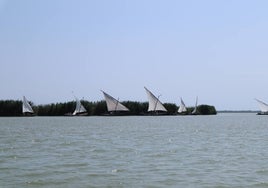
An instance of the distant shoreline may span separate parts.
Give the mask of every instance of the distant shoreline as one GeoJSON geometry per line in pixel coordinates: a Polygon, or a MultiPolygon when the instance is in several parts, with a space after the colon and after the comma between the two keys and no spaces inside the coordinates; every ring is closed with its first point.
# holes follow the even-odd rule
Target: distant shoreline
{"type": "MultiPolygon", "coordinates": [[[[166,110],[167,111],[159,111],[155,110],[155,111],[148,110],[148,106],[149,106],[148,102],[126,101],[120,102],[130,110],[125,112],[123,111],[112,111],[108,109],[106,101],[102,100],[102,101],[93,102],[84,100],[79,101],[87,113],[88,116],[101,115],[109,115],[113,116],[124,115],[213,115],[217,114],[215,107],[210,105],[204,104],[197,105],[196,109],[196,113],[191,113],[194,111],[194,107],[188,107],[186,111],[180,114],[178,112],[179,106],[173,103],[165,103],[163,104],[166,110]]],[[[62,103],[54,103],[43,105],[35,105],[31,102],[27,105],[31,106],[33,112],[29,115],[42,116],[75,116],[74,112],[77,108],[77,104],[74,100],[62,103]]],[[[19,100],[0,100],[0,116],[19,116],[23,115],[22,110],[23,102],[19,100]]]]}
{"type": "Polygon", "coordinates": [[[255,110],[257,111],[247,110],[219,110],[216,112],[221,113],[257,113],[260,111],[255,110]]]}

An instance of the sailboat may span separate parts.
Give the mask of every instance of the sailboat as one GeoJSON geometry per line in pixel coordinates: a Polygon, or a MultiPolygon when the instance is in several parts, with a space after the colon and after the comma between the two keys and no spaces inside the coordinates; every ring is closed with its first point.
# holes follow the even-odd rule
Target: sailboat
{"type": "Polygon", "coordinates": [[[180,114],[187,114],[187,109],[185,104],[183,100],[182,101],[182,97],[181,99],[180,97],[181,103],[179,107],[178,112],[180,114]]]}
{"type": "Polygon", "coordinates": [[[71,114],[74,116],[84,116],[88,115],[87,111],[83,105],[81,104],[80,100],[76,97],[75,96],[76,100],[76,106],[75,111],[71,114]]]}
{"type": "Polygon", "coordinates": [[[264,103],[264,102],[257,99],[254,99],[258,102],[259,106],[260,109],[262,111],[256,114],[258,115],[268,115],[268,104],[264,103]]]}
{"type": "Polygon", "coordinates": [[[126,112],[129,112],[129,109],[119,102],[119,98],[118,100],[112,97],[112,96],[101,90],[103,93],[106,103],[108,112],[109,112],[109,115],[126,115],[126,112]]]}
{"type": "Polygon", "coordinates": [[[190,113],[193,115],[197,115],[197,109],[198,97],[196,97],[196,101],[194,110],[190,113]]]}
{"type": "Polygon", "coordinates": [[[32,108],[27,100],[25,96],[23,96],[22,107],[22,111],[23,115],[27,116],[31,116],[35,113],[34,112],[32,108]]]}
{"type": "Polygon", "coordinates": [[[148,110],[149,113],[157,115],[167,114],[167,110],[160,101],[159,99],[160,95],[157,97],[149,90],[145,87],[144,87],[146,91],[148,98],[149,103],[148,110]]]}

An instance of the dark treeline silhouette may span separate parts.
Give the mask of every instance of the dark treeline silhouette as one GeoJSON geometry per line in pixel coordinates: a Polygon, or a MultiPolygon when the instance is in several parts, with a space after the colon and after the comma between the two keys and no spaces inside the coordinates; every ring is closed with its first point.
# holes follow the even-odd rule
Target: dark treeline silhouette
{"type": "Polygon", "coordinates": [[[18,116],[22,115],[22,101],[16,100],[0,100],[0,116],[18,116]]]}
{"type": "MultiPolygon", "coordinates": [[[[35,115],[40,116],[63,116],[67,114],[71,114],[75,109],[76,105],[76,101],[68,101],[70,102],[58,103],[54,103],[43,105],[34,105],[31,101],[30,103],[33,108],[35,115]]],[[[22,116],[22,101],[16,100],[0,100],[0,116],[22,116]]],[[[90,102],[85,100],[81,100],[82,105],[86,108],[89,116],[99,115],[103,115],[108,113],[107,111],[106,102],[104,101],[90,102]]],[[[126,106],[130,111],[126,114],[131,115],[146,115],[148,107],[148,102],[125,101],[121,103],[126,106]]],[[[197,109],[198,114],[203,115],[218,114],[214,106],[204,105],[199,105],[197,109]]],[[[173,103],[164,103],[164,105],[167,110],[167,115],[176,115],[179,107],[173,103]]],[[[186,114],[191,114],[193,107],[188,107],[186,114]]]]}

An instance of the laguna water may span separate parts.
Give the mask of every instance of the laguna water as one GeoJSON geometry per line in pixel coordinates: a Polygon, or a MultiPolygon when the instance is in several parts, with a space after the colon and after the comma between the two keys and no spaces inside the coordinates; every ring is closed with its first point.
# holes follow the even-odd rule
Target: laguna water
{"type": "Polygon", "coordinates": [[[44,187],[66,188],[71,187],[81,188],[88,187],[226,187],[268,187],[268,116],[260,116],[250,114],[219,114],[215,116],[142,116],[116,117],[20,117],[12,118],[6,117],[0,118],[0,186],[5,188],[44,187]]]}

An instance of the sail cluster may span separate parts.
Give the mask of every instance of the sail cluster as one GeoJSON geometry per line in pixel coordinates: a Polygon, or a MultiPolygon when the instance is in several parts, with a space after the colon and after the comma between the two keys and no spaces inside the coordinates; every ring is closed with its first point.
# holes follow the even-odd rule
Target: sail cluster
{"type": "MultiPolygon", "coordinates": [[[[160,95],[157,97],[149,90],[145,87],[144,87],[148,97],[148,103],[149,103],[147,112],[156,112],[157,115],[159,111],[162,114],[166,114],[167,110],[164,106],[159,99],[160,95]]],[[[116,99],[110,95],[103,91],[102,90],[106,103],[107,107],[107,111],[112,113],[113,115],[113,112],[125,112],[130,111],[128,108],[121,103],[116,99]]],[[[68,113],[64,115],[72,116],[81,115],[86,115],[87,111],[78,98],[74,96],[76,100],[76,107],[73,113],[68,113]]],[[[34,113],[32,108],[27,100],[25,96],[23,96],[23,100],[22,111],[24,113],[34,113]]],[[[181,97],[181,103],[178,110],[178,113],[184,113],[188,111],[184,102],[181,97]]],[[[268,112],[268,105],[256,99],[260,104],[261,110],[264,112],[268,112]]],[[[192,114],[196,114],[197,112],[197,98],[196,101],[195,107],[192,113],[192,114]]]]}

